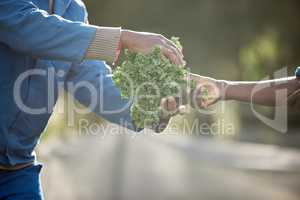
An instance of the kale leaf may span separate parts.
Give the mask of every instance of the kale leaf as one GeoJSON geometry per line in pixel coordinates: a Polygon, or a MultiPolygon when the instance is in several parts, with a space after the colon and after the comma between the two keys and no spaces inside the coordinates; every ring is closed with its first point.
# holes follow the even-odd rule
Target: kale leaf
{"type": "MultiPolygon", "coordinates": [[[[122,98],[128,99],[132,99],[133,101],[131,108],[131,116],[137,128],[141,128],[158,125],[161,114],[160,102],[162,98],[170,96],[176,96],[183,88],[187,87],[187,78],[188,70],[183,66],[179,67],[172,63],[167,59],[161,56],[161,50],[159,47],[155,47],[151,53],[147,55],[145,55],[138,53],[133,53],[125,49],[125,58],[121,65],[116,68],[113,73],[113,79],[116,85],[121,91],[122,98]]],[[[179,48],[182,48],[178,38],[173,37],[172,40],[179,48]]]]}

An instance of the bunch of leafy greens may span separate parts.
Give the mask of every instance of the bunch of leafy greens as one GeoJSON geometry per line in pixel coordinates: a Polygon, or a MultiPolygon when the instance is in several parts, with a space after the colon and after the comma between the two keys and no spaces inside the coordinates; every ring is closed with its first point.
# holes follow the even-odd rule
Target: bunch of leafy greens
{"type": "MultiPolygon", "coordinates": [[[[173,64],[168,59],[161,57],[161,50],[159,47],[155,47],[151,54],[145,55],[138,53],[132,53],[125,49],[125,58],[121,65],[117,67],[113,74],[113,79],[117,87],[120,89],[122,97],[126,99],[133,99],[133,103],[131,109],[131,116],[137,128],[141,128],[158,125],[160,120],[161,113],[160,102],[163,97],[174,96],[178,95],[181,89],[187,86],[187,81],[186,76],[188,72],[183,67],[179,67],[173,64]]],[[[177,37],[172,39],[179,48],[182,48],[177,37]]]]}

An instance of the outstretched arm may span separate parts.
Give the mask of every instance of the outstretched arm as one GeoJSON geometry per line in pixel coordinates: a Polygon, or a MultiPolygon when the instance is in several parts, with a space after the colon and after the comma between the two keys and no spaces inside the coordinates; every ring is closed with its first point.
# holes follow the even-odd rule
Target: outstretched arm
{"type": "Polygon", "coordinates": [[[113,62],[116,56],[116,52],[119,46],[123,47],[135,52],[148,53],[157,45],[161,47],[163,55],[176,64],[182,65],[183,61],[183,56],[181,51],[177,48],[175,44],[159,34],[146,33],[123,30],[119,28],[93,26],[82,22],[68,20],[58,15],[49,15],[46,11],[41,9],[30,0],[2,0],[0,3],[0,42],[4,44],[12,50],[41,59],[58,60],[78,63],[84,60],[89,59],[103,60],[113,62]]]}
{"type": "Polygon", "coordinates": [[[220,100],[234,100],[247,102],[251,102],[257,104],[269,106],[274,106],[279,105],[287,100],[295,94],[297,94],[300,87],[300,82],[298,78],[294,77],[290,77],[279,79],[270,80],[253,82],[239,81],[223,81],[201,76],[195,74],[191,74],[191,79],[196,80],[199,89],[206,87],[210,98],[206,99],[206,100],[200,97],[198,104],[201,106],[206,107],[215,103],[220,100]],[[287,90],[284,96],[280,96],[280,102],[276,102],[276,96],[278,92],[283,90],[287,90]]]}
{"type": "Polygon", "coordinates": [[[236,100],[240,101],[251,102],[257,104],[269,106],[276,106],[276,103],[286,102],[287,98],[297,90],[300,88],[300,84],[296,77],[289,77],[287,78],[277,79],[264,81],[254,82],[242,82],[228,81],[227,86],[225,90],[225,99],[230,100],[236,100]],[[281,97],[280,102],[276,102],[276,96],[280,90],[284,90],[282,89],[286,90],[286,95],[281,97]]]}

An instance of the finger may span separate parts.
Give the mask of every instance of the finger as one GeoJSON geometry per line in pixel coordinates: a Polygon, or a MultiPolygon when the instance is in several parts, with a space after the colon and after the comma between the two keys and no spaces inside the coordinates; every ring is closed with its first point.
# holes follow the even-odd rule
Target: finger
{"type": "Polygon", "coordinates": [[[173,41],[169,39],[164,37],[165,40],[167,44],[168,44],[174,47],[175,48],[177,49],[175,50],[179,51],[177,52],[183,56],[181,57],[184,57],[182,53],[182,49],[177,46],[173,41]]]}
{"type": "Polygon", "coordinates": [[[165,44],[163,48],[166,49],[164,50],[168,52],[166,53],[172,53],[174,57],[175,55],[176,59],[176,60],[174,64],[178,65],[179,66],[184,66],[185,64],[185,60],[184,62],[182,53],[177,50],[177,48],[172,46],[173,45],[168,44],[168,42],[166,41],[164,41],[165,44]]]}
{"type": "Polygon", "coordinates": [[[167,48],[168,48],[172,51],[174,55],[176,55],[177,62],[178,62],[180,66],[184,66],[184,62],[182,53],[177,50],[177,48],[172,46],[173,45],[168,45],[167,48]]]}
{"type": "Polygon", "coordinates": [[[176,51],[181,58],[184,58],[184,56],[182,52],[182,49],[176,46],[176,44],[170,40],[166,39],[168,40],[166,41],[168,45],[169,45],[175,48],[176,51]]]}
{"type": "Polygon", "coordinates": [[[167,104],[167,98],[162,98],[161,100],[160,107],[164,110],[166,110],[167,104]]]}
{"type": "Polygon", "coordinates": [[[206,102],[207,107],[209,107],[217,103],[217,100],[213,99],[215,100],[210,100],[206,102]]]}
{"type": "MultiPolygon", "coordinates": [[[[185,66],[186,65],[186,61],[184,60],[184,56],[182,52],[182,50],[177,47],[176,48],[176,44],[175,47],[171,45],[174,49],[175,50],[178,57],[180,61],[181,65],[181,66],[185,66]]],[[[175,44],[173,42],[170,44],[175,44]]]]}
{"type": "Polygon", "coordinates": [[[206,101],[202,101],[201,104],[200,108],[201,107],[205,109],[209,108],[208,107],[208,105],[206,101]]]}
{"type": "Polygon", "coordinates": [[[174,52],[167,48],[163,47],[162,52],[163,56],[164,56],[171,61],[171,63],[175,64],[176,65],[180,65],[180,63],[177,59],[176,54],[175,56],[174,52]]]}
{"type": "Polygon", "coordinates": [[[198,96],[197,97],[197,102],[199,103],[197,103],[200,108],[202,107],[206,109],[207,108],[217,103],[218,102],[218,98],[214,97],[216,96],[211,96],[211,98],[207,99],[208,98],[204,98],[200,95],[198,96]]]}
{"type": "Polygon", "coordinates": [[[168,107],[168,103],[169,105],[168,100],[168,98],[163,98],[161,101],[160,106],[162,111],[165,117],[166,114],[167,116],[169,112],[168,107]]]}
{"type": "Polygon", "coordinates": [[[167,110],[171,112],[172,112],[176,111],[177,107],[177,103],[175,98],[173,97],[167,97],[167,110]]]}
{"type": "Polygon", "coordinates": [[[161,110],[160,114],[160,118],[163,119],[165,119],[169,117],[169,114],[167,110],[166,111],[167,103],[167,98],[163,98],[161,101],[160,106],[160,110],[161,110]]]}
{"type": "Polygon", "coordinates": [[[181,61],[181,65],[184,66],[186,65],[186,63],[184,59],[184,54],[183,56],[182,48],[178,47],[174,42],[166,38],[165,38],[168,45],[169,45],[174,48],[174,49],[179,57],[180,61],[181,61]]]}
{"type": "Polygon", "coordinates": [[[160,106],[163,112],[164,117],[166,115],[172,115],[177,112],[177,103],[175,98],[173,97],[166,97],[168,98],[163,98],[161,101],[160,106]]]}
{"type": "Polygon", "coordinates": [[[208,106],[207,101],[201,98],[198,100],[198,106],[201,108],[205,108],[205,110],[208,106]]]}

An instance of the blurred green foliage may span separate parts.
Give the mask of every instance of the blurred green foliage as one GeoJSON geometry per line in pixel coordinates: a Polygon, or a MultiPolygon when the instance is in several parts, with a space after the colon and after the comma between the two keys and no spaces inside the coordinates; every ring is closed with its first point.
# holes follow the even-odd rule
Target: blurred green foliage
{"type": "Polygon", "coordinates": [[[275,68],[277,64],[281,54],[278,52],[280,51],[278,38],[278,34],[272,30],[261,35],[254,39],[254,41],[250,43],[241,49],[240,54],[240,61],[242,69],[243,69],[242,74],[242,80],[260,80],[264,75],[268,75],[268,72],[270,72],[275,68]]]}

